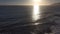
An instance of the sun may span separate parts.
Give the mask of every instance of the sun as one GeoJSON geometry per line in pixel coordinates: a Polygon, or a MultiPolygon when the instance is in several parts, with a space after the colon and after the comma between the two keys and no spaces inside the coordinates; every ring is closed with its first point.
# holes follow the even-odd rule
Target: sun
{"type": "Polygon", "coordinates": [[[42,0],[33,0],[33,4],[39,4],[41,1],[42,0]]]}
{"type": "Polygon", "coordinates": [[[33,0],[33,2],[41,2],[41,0],[33,0]]]}

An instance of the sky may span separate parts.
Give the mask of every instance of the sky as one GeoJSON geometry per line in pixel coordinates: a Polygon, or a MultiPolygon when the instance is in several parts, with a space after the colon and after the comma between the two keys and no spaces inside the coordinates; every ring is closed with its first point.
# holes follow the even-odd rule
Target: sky
{"type": "MultiPolygon", "coordinates": [[[[32,4],[32,0],[0,0],[0,5],[16,5],[27,4],[32,4]]],[[[42,0],[42,2],[47,3],[51,3],[60,2],[60,0],[42,0]]]]}

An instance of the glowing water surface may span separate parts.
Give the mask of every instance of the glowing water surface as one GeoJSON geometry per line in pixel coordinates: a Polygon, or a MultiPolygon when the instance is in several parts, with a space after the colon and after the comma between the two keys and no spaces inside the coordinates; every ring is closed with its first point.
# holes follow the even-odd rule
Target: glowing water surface
{"type": "MultiPolygon", "coordinates": [[[[39,8],[40,5],[39,4],[40,0],[34,0],[33,9],[33,13],[32,18],[33,22],[38,21],[36,20],[40,19],[40,10],[39,12],[40,8],[39,10],[40,6],[39,8]]],[[[34,25],[37,25],[41,23],[39,23],[34,23],[34,25]]]]}
{"type": "Polygon", "coordinates": [[[33,12],[32,19],[34,21],[38,20],[40,18],[39,13],[40,15],[40,12],[39,9],[40,11],[39,7],[40,9],[39,5],[40,7],[39,2],[41,0],[34,0],[33,8],[33,12]]]}

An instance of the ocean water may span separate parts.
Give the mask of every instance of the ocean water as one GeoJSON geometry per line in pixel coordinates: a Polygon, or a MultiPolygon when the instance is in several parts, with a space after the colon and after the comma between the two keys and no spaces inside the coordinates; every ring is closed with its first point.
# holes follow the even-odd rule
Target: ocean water
{"type": "MultiPolygon", "coordinates": [[[[37,26],[35,26],[34,25],[32,26],[32,25],[29,26],[23,26],[23,25],[27,25],[32,23],[32,12],[33,12],[33,6],[0,6],[0,32],[4,33],[17,34],[18,33],[18,34],[31,34],[32,33],[33,34],[32,32],[34,32],[35,33],[35,30],[37,30],[37,29],[41,31],[43,30],[42,28],[44,28],[45,29],[46,27],[44,27],[49,25],[44,25],[43,27],[42,25],[37,25],[37,26]],[[36,29],[34,30],[34,29],[36,29]],[[41,29],[42,29],[42,30],[41,29]]],[[[59,22],[59,19],[60,19],[60,6],[40,6],[41,17],[43,20],[41,20],[43,24],[43,22],[48,22],[50,20],[51,22],[54,20],[55,20],[56,23],[60,24],[59,22]],[[43,18],[46,18],[46,19],[43,19],[43,18]]],[[[56,26],[56,28],[58,28],[58,26],[60,27],[59,25],[56,26]]],[[[40,20],[37,21],[37,22],[40,22],[40,20]]],[[[36,31],[36,32],[39,32],[39,31],[36,31]]],[[[55,29],[57,31],[57,29],[55,29]]],[[[60,31],[59,31],[60,32],[60,31]]]]}
{"type": "MultiPolygon", "coordinates": [[[[32,6],[0,6],[0,30],[1,32],[11,31],[12,30],[14,32],[16,30],[16,28],[18,28],[18,31],[17,32],[19,31],[20,32],[20,30],[22,31],[21,29],[23,29],[23,27],[21,25],[28,24],[28,22],[30,22],[31,21],[31,12],[32,12],[32,6]],[[21,28],[20,27],[21,27],[21,28]],[[20,28],[20,29],[19,29],[20,28]],[[14,29],[14,30],[13,30],[14,29]]],[[[26,28],[26,27],[25,27],[26,28]]]]}
{"type": "MultiPolygon", "coordinates": [[[[17,22],[22,22],[20,21],[24,22],[22,21],[27,20],[27,18],[30,18],[31,14],[30,14],[32,11],[32,7],[30,6],[31,7],[27,6],[0,6],[0,22],[12,22],[11,24],[13,24],[14,21],[14,23],[17,22]]],[[[4,23],[0,23],[0,25],[2,24],[6,24],[4,23]]],[[[11,23],[9,23],[9,24],[10,24],[11,23]]]]}

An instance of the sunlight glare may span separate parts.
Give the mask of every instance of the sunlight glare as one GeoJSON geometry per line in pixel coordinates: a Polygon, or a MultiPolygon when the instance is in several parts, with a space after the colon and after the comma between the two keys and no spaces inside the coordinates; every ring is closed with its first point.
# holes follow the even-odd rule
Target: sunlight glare
{"type": "Polygon", "coordinates": [[[40,14],[39,9],[39,4],[40,0],[34,0],[33,9],[33,18],[32,16],[33,20],[34,21],[35,21],[39,19],[39,12],[40,14]]]}
{"type": "Polygon", "coordinates": [[[38,5],[34,5],[33,14],[33,19],[35,22],[38,18],[39,20],[39,6],[38,5]]]}

